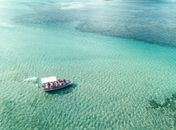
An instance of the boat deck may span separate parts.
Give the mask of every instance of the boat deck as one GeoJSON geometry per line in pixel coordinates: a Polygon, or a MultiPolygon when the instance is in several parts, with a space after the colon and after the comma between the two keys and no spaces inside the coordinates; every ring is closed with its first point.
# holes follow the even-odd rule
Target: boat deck
{"type": "Polygon", "coordinates": [[[58,81],[49,82],[42,85],[44,89],[44,91],[51,91],[61,89],[66,87],[72,85],[72,82],[69,80],[56,80],[58,81]]]}

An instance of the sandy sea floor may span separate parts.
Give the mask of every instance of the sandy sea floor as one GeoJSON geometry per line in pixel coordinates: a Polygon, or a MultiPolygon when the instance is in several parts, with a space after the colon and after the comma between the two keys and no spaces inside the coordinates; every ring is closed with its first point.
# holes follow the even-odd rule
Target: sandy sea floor
{"type": "MultiPolygon", "coordinates": [[[[98,0],[95,2],[91,1],[86,3],[77,1],[37,1],[23,2],[19,0],[14,1],[10,0],[0,0],[0,15],[2,19],[0,22],[0,129],[5,130],[22,130],[27,129],[31,130],[36,129],[42,130],[71,129],[92,129],[145,130],[170,130],[175,128],[176,114],[175,100],[171,95],[176,93],[176,50],[174,43],[174,37],[166,37],[162,40],[156,38],[151,41],[154,37],[147,35],[149,37],[135,38],[142,36],[133,32],[134,36],[126,33],[122,24],[120,33],[113,30],[118,30],[113,23],[108,23],[107,19],[117,15],[114,13],[106,13],[106,11],[112,12],[116,6],[109,1],[104,1],[98,0]],[[42,77],[55,75],[60,78],[72,79],[76,84],[69,88],[52,93],[46,93],[34,83],[30,82],[23,82],[24,79],[31,77],[42,77]],[[152,106],[151,100],[153,99],[162,105],[168,97],[171,100],[166,106],[152,106]],[[105,8],[104,13],[98,10],[101,6],[105,8]],[[92,9],[96,4],[98,9],[92,9]],[[92,20],[95,20],[94,23],[92,26],[92,20]],[[162,41],[168,41],[164,44],[162,41]]],[[[115,2],[111,2],[132,6],[134,11],[140,11],[134,8],[144,8],[146,3],[124,3],[119,1],[115,2]]],[[[118,12],[118,18],[126,16],[134,16],[134,14],[125,14],[122,10],[118,12]]],[[[150,10],[158,10],[160,4],[155,8],[154,4],[150,10]]],[[[169,33],[166,28],[164,33],[169,33]]],[[[135,27],[140,23],[135,23],[135,27]]],[[[151,31],[151,34],[156,32],[151,31]]]]}

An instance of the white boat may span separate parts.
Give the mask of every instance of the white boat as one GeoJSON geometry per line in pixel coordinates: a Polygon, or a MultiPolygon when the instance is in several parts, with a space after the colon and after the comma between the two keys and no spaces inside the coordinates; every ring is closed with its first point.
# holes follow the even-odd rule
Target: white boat
{"type": "Polygon", "coordinates": [[[67,80],[63,79],[65,80],[58,79],[54,76],[49,77],[41,78],[41,83],[44,90],[45,91],[47,92],[61,89],[72,85],[74,83],[70,80],[67,80]]]}

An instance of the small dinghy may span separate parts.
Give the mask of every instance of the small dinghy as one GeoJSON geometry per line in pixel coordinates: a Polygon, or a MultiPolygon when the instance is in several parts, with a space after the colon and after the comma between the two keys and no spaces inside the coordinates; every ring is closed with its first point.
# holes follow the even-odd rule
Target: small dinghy
{"type": "Polygon", "coordinates": [[[41,78],[41,83],[44,90],[45,91],[47,92],[61,89],[72,85],[74,83],[70,80],[64,80],[66,79],[62,80],[58,79],[54,76],[51,77],[41,78]]]}

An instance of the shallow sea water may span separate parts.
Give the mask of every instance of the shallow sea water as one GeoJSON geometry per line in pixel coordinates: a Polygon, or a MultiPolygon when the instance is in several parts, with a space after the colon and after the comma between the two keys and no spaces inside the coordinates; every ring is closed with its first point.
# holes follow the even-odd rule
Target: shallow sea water
{"type": "MultiPolygon", "coordinates": [[[[95,23],[93,27],[98,28],[97,31],[92,31],[92,28],[79,29],[84,24],[89,23],[88,18],[91,20],[94,18],[100,20],[96,16],[108,19],[111,15],[116,16],[115,14],[106,13],[107,9],[113,11],[117,4],[132,6],[135,9],[146,6],[150,11],[150,9],[147,5],[151,2],[145,3],[138,2],[132,3],[127,3],[120,1],[100,1],[102,0],[84,2],[76,1],[58,1],[54,0],[42,1],[43,0],[23,2],[19,0],[0,0],[0,14],[1,18],[0,25],[0,129],[5,130],[22,130],[27,129],[31,130],[36,129],[42,130],[69,129],[91,129],[146,130],[171,130],[175,128],[176,114],[176,110],[169,107],[153,109],[150,104],[150,100],[154,99],[158,102],[164,102],[165,98],[169,98],[172,94],[176,93],[176,49],[173,44],[175,39],[169,39],[166,35],[165,39],[172,42],[160,42],[158,37],[151,43],[146,42],[148,37],[141,39],[130,37],[123,37],[128,31],[123,32],[119,38],[117,34],[111,38],[109,34],[115,29],[113,23],[107,24],[99,24],[95,23]],[[31,82],[23,82],[23,80],[29,77],[44,77],[54,75],[61,78],[72,79],[76,84],[67,89],[51,93],[45,93],[38,85],[31,82]],[[111,26],[109,32],[101,29],[111,26]],[[99,12],[99,8],[105,8],[104,12],[99,12]]],[[[166,4],[175,8],[173,3],[164,3],[159,1],[157,8],[166,4]]],[[[122,10],[121,18],[125,15],[122,10]]],[[[138,22],[134,26],[141,26],[138,22]]],[[[165,33],[169,33],[166,28],[165,33]]]]}

